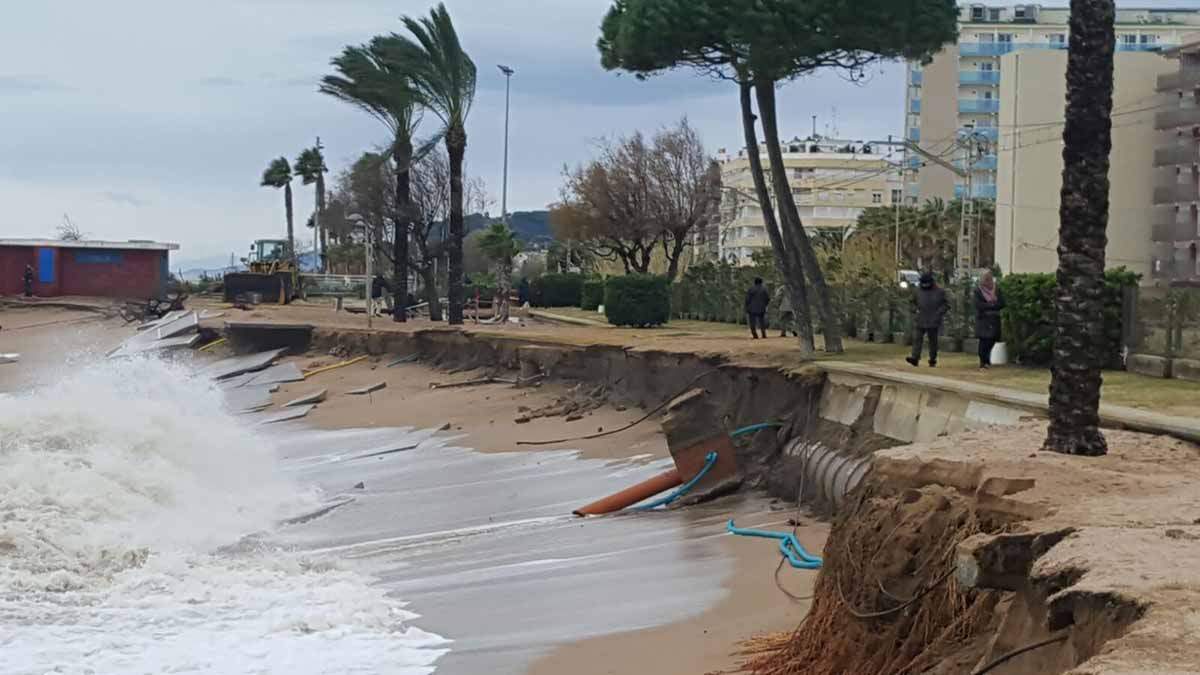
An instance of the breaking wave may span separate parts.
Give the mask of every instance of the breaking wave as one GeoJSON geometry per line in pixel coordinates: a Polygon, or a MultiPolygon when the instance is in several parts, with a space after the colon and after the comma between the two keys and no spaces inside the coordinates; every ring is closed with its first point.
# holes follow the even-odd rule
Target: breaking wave
{"type": "Polygon", "coordinates": [[[0,397],[0,655],[0,674],[176,672],[205,673],[430,673],[448,642],[407,624],[417,616],[373,586],[369,578],[292,552],[246,544],[248,535],[271,530],[285,518],[320,507],[321,495],[291,483],[278,469],[270,440],[222,408],[221,392],[179,367],[155,360],[130,360],[85,366],[30,392],[0,397]]]}

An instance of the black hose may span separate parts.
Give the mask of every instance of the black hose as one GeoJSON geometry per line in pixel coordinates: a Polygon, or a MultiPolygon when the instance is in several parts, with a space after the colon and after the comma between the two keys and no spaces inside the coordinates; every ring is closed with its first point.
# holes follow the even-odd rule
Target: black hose
{"type": "Polygon", "coordinates": [[[1015,657],[1030,651],[1052,644],[1059,642],[1064,641],[1069,637],[1069,633],[1063,633],[1056,636],[1020,647],[1004,654],[990,662],[984,666],[972,672],[972,675],[983,675],[1015,657]]]}

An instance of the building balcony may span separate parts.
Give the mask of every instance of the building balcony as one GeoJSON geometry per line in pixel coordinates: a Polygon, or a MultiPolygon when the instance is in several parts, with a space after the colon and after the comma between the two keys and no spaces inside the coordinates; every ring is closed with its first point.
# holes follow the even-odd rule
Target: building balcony
{"type": "MultiPolygon", "coordinates": [[[[971,164],[971,168],[976,171],[993,171],[997,169],[998,162],[996,155],[989,155],[975,158],[971,164]]],[[[954,162],[954,165],[960,169],[965,169],[967,166],[967,161],[960,159],[954,162]]]]}
{"type": "Polygon", "coordinates": [[[921,132],[919,128],[912,128],[908,130],[907,136],[908,140],[915,142],[919,142],[921,138],[921,132]]]}
{"type": "Polygon", "coordinates": [[[1187,142],[1156,148],[1154,156],[1154,166],[1159,167],[1185,165],[1200,163],[1200,145],[1191,142],[1187,142]]]}
{"type": "Polygon", "coordinates": [[[1192,181],[1185,183],[1178,183],[1156,187],[1154,191],[1154,204],[1192,203],[1200,201],[1200,185],[1192,181]]]}
{"type": "Polygon", "coordinates": [[[922,158],[918,157],[909,157],[906,161],[904,165],[906,169],[913,170],[919,169],[923,166],[923,162],[922,158]]]}
{"type": "Polygon", "coordinates": [[[1010,42],[967,42],[959,44],[959,51],[961,56],[983,56],[990,57],[1001,56],[1014,50],[1014,44],[1010,42]]]}
{"type": "Polygon", "coordinates": [[[1157,242],[1166,242],[1189,241],[1200,239],[1197,226],[1193,223],[1189,223],[1173,222],[1168,224],[1156,224],[1152,226],[1152,241],[1157,242]]]}
{"type": "Polygon", "coordinates": [[[977,138],[993,142],[997,142],[999,138],[999,128],[990,126],[977,126],[972,129],[962,128],[959,133],[964,136],[973,133],[977,138]]]}
{"type": "Polygon", "coordinates": [[[993,99],[959,99],[958,104],[960,113],[998,113],[1000,108],[999,100],[993,99]]]}
{"type": "Polygon", "coordinates": [[[1184,68],[1179,71],[1158,76],[1157,85],[1159,91],[1170,92],[1193,89],[1200,86],[1200,68],[1184,68]]]}
{"type": "Polygon", "coordinates": [[[910,84],[913,86],[921,86],[923,83],[923,71],[912,71],[910,74],[910,84]]]}
{"type": "Polygon", "coordinates": [[[1200,125],[1200,107],[1191,107],[1174,109],[1158,112],[1155,117],[1155,128],[1161,130],[1200,125]]]}
{"type": "MultiPolygon", "coordinates": [[[[978,199],[996,199],[997,193],[997,186],[994,184],[977,184],[972,186],[972,197],[978,199]]],[[[966,193],[966,185],[955,185],[955,198],[962,199],[966,193]]]]}
{"type": "Polygon", "coordinates": [[[1000,81],[1000,71],[968,70],[959,72],[959,83],[962,85],[970,85],[993,86],[998,85],[1000,81]]]}
{"type": "Polygon", "coordinates": [[[921,111],[921,99],[913,99],[910,101],[909,112],[918,115],[921,111]]]}

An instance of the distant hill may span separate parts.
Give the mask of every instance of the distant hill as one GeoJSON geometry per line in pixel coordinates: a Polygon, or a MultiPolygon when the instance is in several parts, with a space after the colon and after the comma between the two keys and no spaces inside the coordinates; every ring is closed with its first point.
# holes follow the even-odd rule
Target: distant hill
{"type": "MultiPolygon", "coordinates": [[[[548,243],[553,241],[549,220],[549,211],[545,210],[519,211],[510,214],[510,221],[512,229],[520,240],[526,243],[548,243]]],[[[465,217],[465,225],[467,233],[483,229],[497,217],[481,214],[472,214],[465,217]]]]}

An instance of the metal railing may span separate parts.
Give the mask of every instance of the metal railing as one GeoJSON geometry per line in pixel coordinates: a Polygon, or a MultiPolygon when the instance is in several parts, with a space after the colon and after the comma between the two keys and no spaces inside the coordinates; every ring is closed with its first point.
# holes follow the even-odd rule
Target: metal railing
{"type": "Polygon", "coordinates": [[[1000,82],[1000,71],[971,70],[959,71],[959,83],[965,85],[998,85],[1000,82]]]}
{"type": "Polygon", "coordinates": [[[1000,102],[996,99],[961,99],[958,101],[959,112],[964,113],[998,113],[1000,109],[1000,102]]]}
{"type": "Polygon", "coordinates": [[[1160,130],[1191,126],[1200,125],[1200,107],[1189,107],[1163,111],[1156,113],[1155,120],[1155,127],[1160,130]]]}
{"type": "Polygon", "coordinates": [[[1154,166],[1159,167],[1194,164],[1200,162],[1200,146],[1193,142],[1184,142],[1156,148],[1154,156],[1154,166]]]}

